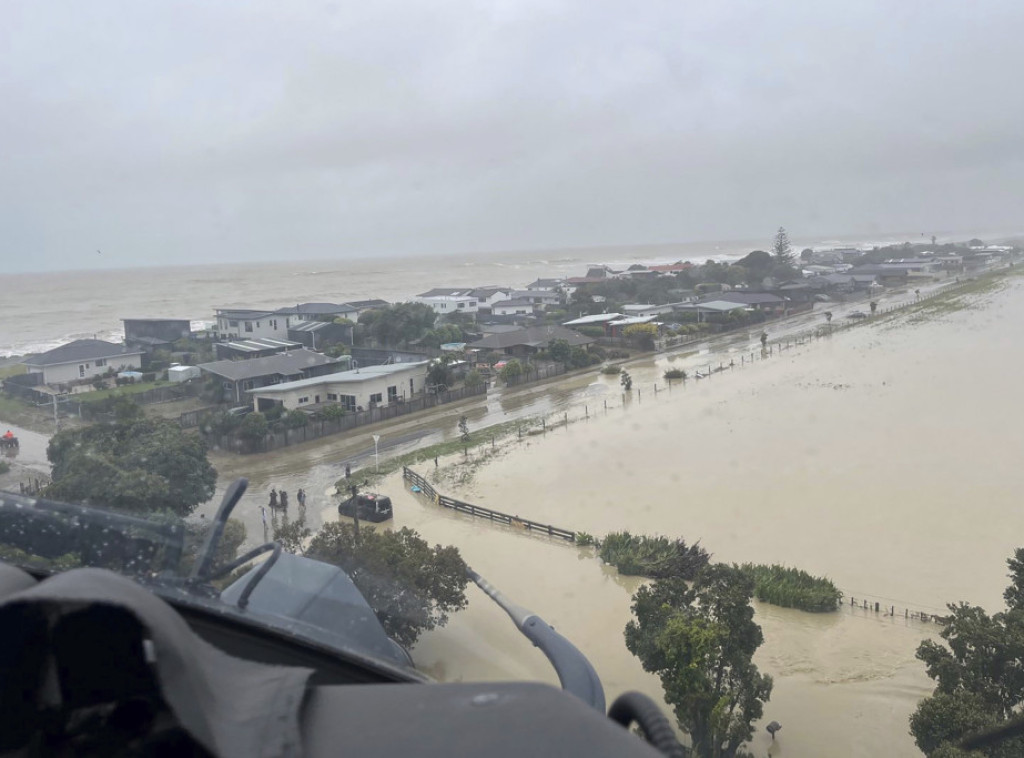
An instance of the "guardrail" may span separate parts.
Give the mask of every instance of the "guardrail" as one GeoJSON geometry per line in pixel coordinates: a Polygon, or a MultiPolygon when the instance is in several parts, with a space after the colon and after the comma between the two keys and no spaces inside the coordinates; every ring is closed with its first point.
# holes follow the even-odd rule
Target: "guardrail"
{"type": "Polygon", "coordinates": [[[426,479],[408,467],[403,467],[403,477],[414,484],[437,505],[476,517],[487,519],[492,522],[523,529],[529,532],[535,532],[574,543],[576,539],[576,532],[548,524],[544,524],[468,503],[438,493],[426,479]]]}

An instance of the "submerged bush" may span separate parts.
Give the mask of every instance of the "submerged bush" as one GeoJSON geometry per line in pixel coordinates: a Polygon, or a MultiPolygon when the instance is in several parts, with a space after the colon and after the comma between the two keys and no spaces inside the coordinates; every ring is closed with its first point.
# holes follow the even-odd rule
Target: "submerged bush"
{"type": "Polygon", "coordinates": [[[683,539],[672,539],[662,536],[635,536],[627,532],[615,532],[607,535],[601,542],[599,553],[602,560],[618,569],[621,574],[643,576],[655,579],[668,578],[678,578],[692,580],[701,569],[709,563],[710,555],[697,543],[688,546],[683,539]]]}
{"type": "Polygon", "coordinates": [[[842,594],[829,579],[822,577],[814,577],[805,571],[776,564],[771,565],[759,564],[742,564],[741,569],[751,575],[755,582],[755,597],[760,601],[784,607],[790,607],[811,612],[826,612],[836,610],[842,599],[842,594]]]}
{"type": "Polygon", "coordinates": [[[683,379],[687,379],[687,374],[685,370],[673,368],[665,371],[663,376],[666,380],[683,379]]]}

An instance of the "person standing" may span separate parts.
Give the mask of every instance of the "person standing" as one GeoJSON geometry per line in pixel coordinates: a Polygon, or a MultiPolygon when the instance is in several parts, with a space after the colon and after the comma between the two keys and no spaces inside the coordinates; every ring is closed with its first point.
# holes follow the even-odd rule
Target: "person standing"
{"type": "Polygon", "coordinates": [[[296,496],[300,508],[304,508],[306,504],[306,494],[302,488],[298,489],[296,496]]]}
{"type": "Polygon", "coordinates": [[[280,504],[282,509],[287,509],[288,505],[288,497],[287,492],[282,490],[280,493],[280,504]]]}
{"type": "Polygon", "coordinates": [[[278,506],[278,494],[275,488],[272,488],[270,492],[269,501],[270,508],[273,509],[278,506]]]}

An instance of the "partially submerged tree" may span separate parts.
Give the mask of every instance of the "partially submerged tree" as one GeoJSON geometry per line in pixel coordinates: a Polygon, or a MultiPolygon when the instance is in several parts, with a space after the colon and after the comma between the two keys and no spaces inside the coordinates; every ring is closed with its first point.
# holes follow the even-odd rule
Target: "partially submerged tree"
{"type": "MultiPolygon", "coordinates": [[[[927,639],[918,646],[917,657],[925,663],[928,675],[937,683],[933,695],[922,701],[910,719],[910,730],[919,748],[928,756],[968,755],[955,747],[966,735],[1001,722],[1024,717],[1024,550],[1019,547],[1008,562],[1011,582],[1003,594],[1008,610],[990,616],[980,607],[962,603],[948,605],[950,613],[939,635],[945,644],[927,639]]],[[[997,758],[1024,755],[1024,737],[1016,736],[970,754],[997,758]]]]}
{"type": "Polygon", "coordinates": [[[761,674],[751,660],[764,639],[760,628],[754,621],[750,603],[754,588],[753,579],[737,567],[713,563],[700,572],[691,587],[681,579],[662,579],[639,589],[633,599],[634,619],[625,627],[626,647],[639,658],[645,670],[658,674],[679,726],[690,738],[693,754],[702,758],[733,758],[742,744],[750,739],[774,685],[770,676],[761,674]]]}

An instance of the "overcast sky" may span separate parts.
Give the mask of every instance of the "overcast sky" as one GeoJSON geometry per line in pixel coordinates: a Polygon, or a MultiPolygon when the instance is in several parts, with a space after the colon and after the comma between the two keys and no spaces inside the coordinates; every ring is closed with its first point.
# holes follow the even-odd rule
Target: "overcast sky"
{"type": "Polygon", "coordinates": [[[729,2],[721,0],[491,0],[487,2],[299,1],[184,2],[4,0],[0,9],[0,250],[5,270],[507,250],[764,237],[783,223],[795,237],[864,232],[1020,229],[1024,191],[1024,3],[953,0],[729,2]]]}

